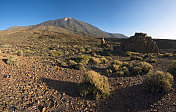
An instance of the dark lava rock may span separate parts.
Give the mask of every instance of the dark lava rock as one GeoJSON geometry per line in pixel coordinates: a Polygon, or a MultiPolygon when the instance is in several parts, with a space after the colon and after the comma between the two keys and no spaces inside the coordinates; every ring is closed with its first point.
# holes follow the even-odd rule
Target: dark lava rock
{"type": "Polygon", "coordinates": [[[121,44],[121,50],[126,51],[130,51],[142,53],[158,53],[159,51],[159,50],[156,43],[153,41],[151,36],[147,36],[147,34],[143,33],[135,33],[135,35],[130,37],[129,39],[124,40],[121,44]]]}

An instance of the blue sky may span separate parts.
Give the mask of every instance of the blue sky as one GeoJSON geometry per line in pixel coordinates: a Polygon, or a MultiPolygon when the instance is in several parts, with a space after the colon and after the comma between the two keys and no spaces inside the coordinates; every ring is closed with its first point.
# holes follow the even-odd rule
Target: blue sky
{"type": "Polygon", "coordinates": [[[165,38],[176,39],[176,0],[0,0],[0,30],[6,29],[12,26],[25,26],[37,24],[45,21],[50,20],[59,19],[65,17],[72,17],[91,24],[105,31],[109,32],[120,33],[124,34],[128,36],[134,35],[135,32],[144,32],[151,36],[155,38],[165,38]]]}

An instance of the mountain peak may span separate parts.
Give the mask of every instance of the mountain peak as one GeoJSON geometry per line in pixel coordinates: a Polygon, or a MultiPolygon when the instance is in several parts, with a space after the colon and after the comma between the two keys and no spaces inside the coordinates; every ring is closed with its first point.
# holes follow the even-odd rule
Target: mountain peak
{"type": "Polygon", "coordinates": [[[62,18],[66,21],[73,18],[67,17],[62,18]]]}
{"type": "Polygon", "coordinates": [[[76,33],[74,34],[88,35],[102,37],[127,37],[125,36],[124,36],[116,34],[111,34],[103,31],[96,27],[92,25],[76,19],[75,18],[65,17],[63,18],[54,20],[50,20],[39,24],[32,27],[35,28],[36,28],[40,26],[51,26],[56,27],[63,28],[70,31],[76,33]]]}

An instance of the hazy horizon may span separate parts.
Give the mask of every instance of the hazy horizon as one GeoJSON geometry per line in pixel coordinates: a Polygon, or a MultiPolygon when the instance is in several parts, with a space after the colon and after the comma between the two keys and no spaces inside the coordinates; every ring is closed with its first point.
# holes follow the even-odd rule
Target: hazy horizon
{"type": "Polygon", "coordinates": [[[28,1],[22,0],[0,0],[1,5],[0,10],[1,14],[0,23],[0,30],[4,30],[10,27],[15,26],[25,26],[38,24],[45,21],[51,20],[60,19],[64,17],[71,17],[90,24],[97,27],[102,30],[107,32],[116,33],[120,33],[128,36],[132,36],[136,32],[142,32],[146,33],[154,38],[167,39],[176,39],[176,32],[174,31],[176,28],[176,9],[175,5],[176,1],[172,0],[169,1],[165,0],[130,0],[132,1],[124,0],[83,0],[70,0],[69,2],[64,0],[32,0],[28,1]]]}

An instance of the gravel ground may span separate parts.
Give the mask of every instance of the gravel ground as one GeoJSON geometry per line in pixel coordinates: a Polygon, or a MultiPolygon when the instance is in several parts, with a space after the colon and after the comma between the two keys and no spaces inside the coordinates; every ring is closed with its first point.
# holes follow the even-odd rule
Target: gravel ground
{"type": "MultiPolygon", "coordinates": [[[[87,71],[85,70],[76,70],[67,68],[63,68],[56,66],[52,67],[40,62],[45,61],[39,57],[19,57],[20,61],[20,65],[17,67],[8,65],[1,60],[0,61],[0,87],[0,111],[5,111],[10,112],[14,111],[18,112],[38,112],[46,110],[46,112],[87,112],[93,111],[102,112],[135,112],[140,111],[144,112],[148,111],[157,112],[172,112],[176,111],[176,93],[174,89],[167,94],[156,94],[154,95],[147,93],[143,90],[142,83],[144,77],[139,76],[135,77],[127,77],[109,78],[111,89],[111,96],[106,99],[97,100],[97,101],[90,98],[84,98],[80,97],[79,92],[79,83],[81,83],[83,79],[82,75],[87,71]]],[[[171,61],[173,59],[158,59],[157,63],[153,64],[156,70],[167,71],[167,66],[171,61]]],[[[121,58],[120,60],[125,60],[125,58],[121,58]]],[[[6,54],[1,54],[1,57],[6,54]]],[[[101,72],[101,69],[98,70],[101,72]]]]}

